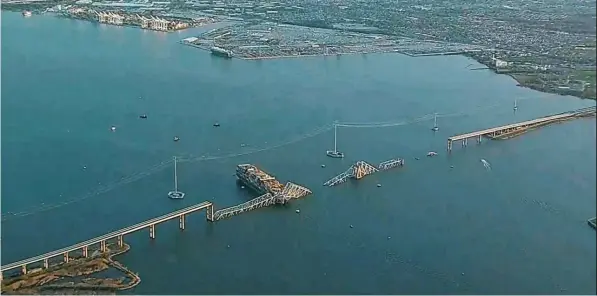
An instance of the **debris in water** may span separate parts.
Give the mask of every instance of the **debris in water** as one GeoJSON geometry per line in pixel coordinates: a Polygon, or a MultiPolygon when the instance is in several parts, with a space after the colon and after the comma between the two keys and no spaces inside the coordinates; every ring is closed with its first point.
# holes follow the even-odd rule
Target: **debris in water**
{"type": "Polygon", "coordinates": [[[491,170],[491,166],[489,162],[488,162],[484,159],[479,160],[482,162],[484,166],[487,170],[491,170]]]}

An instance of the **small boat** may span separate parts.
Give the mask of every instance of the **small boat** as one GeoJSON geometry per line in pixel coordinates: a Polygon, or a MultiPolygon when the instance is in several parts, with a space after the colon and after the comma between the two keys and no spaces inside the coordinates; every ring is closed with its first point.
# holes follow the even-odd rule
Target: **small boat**
{"type": "Polygon", "coordinates": [[[344,154],[343,153],[338,151],[334,151],[328,150],[327,152],[326,150],[326,155],[333,158],[343,158],[344,156],[344,154]]]}
{"type": "Polygon", "coordinates": [[[221,125],[217,122],[213,124],[214,127],[218,127],[221,125]]]}
{"type": "Polygon", "coordinates": [[[145,114],[143,114],[139,116],[141,119],[147,119],[147,115],[145,114]]]}
{"type": "Polygon", "coordinates": [[[428,152],[427,155],[429,157],[437,156],[438,154],[436,152],[430,151],[432,152],[428,152]]]}
{"type": "Polygon", "coordinates": [[[111,131],[115,131],[116,129],[115,125],[114,127],[113,125],[111,128],[111,131]]]}
{"type": "Polygon", "coordinates": [[[33,12],[29,11],[26,10],[22,12],[22,14],[24,17],[28,17],[32,16],[32,13],[33,12]]]}
{"type": "Polygon", "coordinates": [[[434,127],[431,129],[434,131],[438,131],[439,129],[439,128],[437,124],[437,113],[435,113],[434,116],[434,127]]]}
{"type": "Polygon", "coordinates": [[[333,158],[343,158],[344,156],[345,155],[341,152],[337,150],[337,125],[334,125],[334,150],[330,150],[326,151],[326,155],[333,158]]]}
{"type": "Polygon", "coordinates": [[[174,136],[173,141],[177,142],[178,140],[179,142],[180,138],[176,136],[174,136]]]}
{"type": "Polygon", "coordinates": [[[183,199],[186,193],[178,191],[177,172],[177,159],[178,158],[174,157],[174,191],[172,191],[168,192],[168,197],[171,199],[183,199]]]}

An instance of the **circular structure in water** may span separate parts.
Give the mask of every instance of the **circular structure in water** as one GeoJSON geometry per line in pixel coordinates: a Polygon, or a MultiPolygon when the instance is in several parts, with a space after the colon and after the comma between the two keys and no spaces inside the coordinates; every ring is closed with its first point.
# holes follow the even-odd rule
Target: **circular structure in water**
{"type": "Polygon", "coordinates": [[[184,192],[176,191],[171,191],[168,193],[168,197],[172,199],[180,199],[184,198],[185,193],[184,192]]]}

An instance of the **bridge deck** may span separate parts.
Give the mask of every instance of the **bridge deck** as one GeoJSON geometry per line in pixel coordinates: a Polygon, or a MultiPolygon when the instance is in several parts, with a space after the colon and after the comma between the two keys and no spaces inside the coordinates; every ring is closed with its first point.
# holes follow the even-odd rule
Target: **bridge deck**
{"type": "Polygon", "coordinates": [[[521,127],[528,125],[537,124],[554,120],[566,118],[576,115],[573,113],[566,113],[564,114],[560,114],[536,119],[502,126],[487,129],[454,136],[448,138],[449,141],[456,141],[475,137],[496,132],[507,129],[521,127]]]}
{"type": "Polygon", "coordinates": [[[99,243],[102,241],[118,237],[118,236],[128,234],[142,229],[154,224],[160,223],[174,218],[181,215],[191,213],[212,206],[212,203],[208,201],[198,204],[172,212],[146,221],[109,233],[89,240],[78,243],[74,245],[36,256],[5,265],[0,268],[2,272],[16,268],[20,266],[37,262],[60,255],[67,252],[74,251],[93,244],[99,243]]]}

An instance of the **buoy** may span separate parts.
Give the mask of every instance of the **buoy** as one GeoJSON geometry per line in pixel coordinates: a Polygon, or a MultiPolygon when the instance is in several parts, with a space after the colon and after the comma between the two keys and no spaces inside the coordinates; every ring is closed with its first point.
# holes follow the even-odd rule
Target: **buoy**
{"type": "Polygon", "coordinates": [[[382,185],[381,184],[377,184],[377,187],[381,187],[382,185]]]}
{"type": "Polygon", "coordinates": [[[111,128],[111,131],[115,131],[116,129],[115,125],[114,127],[113,125],[111,128]]]}
{"type": "Polygon", "coordinates": [[[388,240],[392,238],[390,237],[389,235],[387,238],[388,240]]]}
{"type": "Polygon", "coordinates": [[[350,225],[350,228],[353,228],[353,225],[350,225]]]}
{"type": "Polygon", "coordinates": [[[320,166],[323,168],[327,167],[323,164],[320,166]]]}
{"type": "Polygon", "coordinates": [[[454,168],[453,164],[452,166],[451,164],[450,168],[454,168]]]}
{"type": "Polygon", "coordinates": [[[88,167],[84,166],[83,165],[83,169],[86,169],[88,167]]]}
{"type": "Polygon", "coordinates": [[[230,245],[227,245],[227,248],[230,248],[230,245]]]}
{"type": "Polygon", "coordinates": [[[294,212],[299,213],[300,213],[300,210],[298,209],[294,212]]]}

